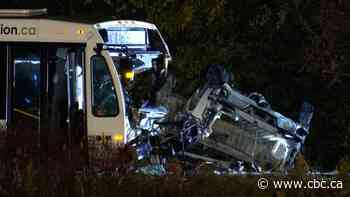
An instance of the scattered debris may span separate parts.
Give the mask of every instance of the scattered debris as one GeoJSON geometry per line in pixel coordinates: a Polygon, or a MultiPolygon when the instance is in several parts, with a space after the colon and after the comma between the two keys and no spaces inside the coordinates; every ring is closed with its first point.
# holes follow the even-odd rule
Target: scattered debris
{"type": "Polygon", "coordinates": [[[314,110],[312,105],[305,102],[302,107],[298,122],[292,120],[273,110],[270,104],[262,94],[255,92],[248,94],[243,94],[232,86],[233,75],[225,70],[222,65],[212,65],[208,67],[203,84],[193,95],[178,114],[180,103],[176,102],[177,98],[171,95],[174,79],[170,79],[167,72],[168,63],[171,59],[168,47],[155,25],[148,23],[136,21],[121,21],[103,22],[95,25],[104,39],[108,50],[121,76],[124,87],[124,94],[126,98],[127,116],[129,120],[127,138],[128,144],[133,146],[136,150],[139,160],[147,160],[149,164],[139,170],[145,173],[160,174],[164,172],[155,167],[161,165],[165,168],[167,161],[175,158],[191,164],[193,169],[198,161],[209,162],[220,170],[215,171],[222,173],[222,169],[237,172],[241,172],[245,170],[259,172],[263,170],[283,170],[294,165],[296,155],[300,152],[306,137],[309,133],[309,129],[314,110]],[[136,85],[135,75],[142,77],[149,76],[141,86],[146,92],[137,99],[133,93],[141,85],[136,85]],[[166,89],[165,94],[160,94],[163,85],[166,89]],[[165,98],[156,99],[160,95],[165,98]],[[137,116],[132,111],[138,111],[137,116]],[[132,104],[136,101],[139,105],[132,104]],[[146,87],[146,83],[151,87],[146,87]],[[144,103],[140,108],[140,103],[144,103]]]}
{"type": "MultiPolygon", "coordinates": [[[[175,158],[191,163],[193,161],[209,162],[219,169],[223,169],[232,173],[238,173],[245,170],[255,172],[277,170],[282,171],[293,166],[296,156],[300,151],[309,132],[310,123],[313,115],[313,106],[307,102],[303,104],[298,123],[271,109],[270,105],[260,93],[252,93],[247,96],[235,89],[229,84],[233,78],[222,66],[214,65],[208,69],[206,83],[195,92],[188,102],[185,110],[178,114],[176,118],[168,117],[168,110],[163,107],[142,106],[139,110],[141,119],[136,130],[141,130],[140,135],[132,142],[137,148],[140,158],[158,157],[158,161],[175,158]]],[[[166,165],[166,161],[155,163],[166,165]]]]}

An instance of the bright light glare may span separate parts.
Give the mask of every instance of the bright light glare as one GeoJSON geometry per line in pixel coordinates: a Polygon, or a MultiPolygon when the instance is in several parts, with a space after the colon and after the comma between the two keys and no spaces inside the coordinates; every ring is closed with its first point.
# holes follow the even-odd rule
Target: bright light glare
{"type": "Polygon", "coordinates": [[[134,76],[134,74],[131,70],[130,72],[126,72],[125,75],[126,79],[130,79],[129,80],[133,78],[134,76]]]}
{"type": "Polygon", "coordinates": [[[121,134],[118,134],[114,135],[112,139],[114,140],[112,141],[118,142],[122,142],[124,140],[124,136],[121,134]]]}

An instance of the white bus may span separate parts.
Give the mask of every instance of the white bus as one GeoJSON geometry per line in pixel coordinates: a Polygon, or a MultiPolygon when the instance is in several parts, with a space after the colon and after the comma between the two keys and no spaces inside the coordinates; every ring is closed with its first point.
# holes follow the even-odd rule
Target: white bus
{"type": "Polygon", "coordinates": [[[49,143],[56,144],[58,149],[62,144],[75,145],[87,145],[87,139],[98,140],[102,138],[118,144],[125,144],[126,138],[125,103],[121,83],[112,59],[108,52],[102,49],[104,42],[97,30],[92,24],[86,24],[46,19],[36,15],[42,14],[46,10],[0,10],[0,130],[10,136],[34,141],[31,145],[40,144],[40,140],[49,139],[49,143]]]}

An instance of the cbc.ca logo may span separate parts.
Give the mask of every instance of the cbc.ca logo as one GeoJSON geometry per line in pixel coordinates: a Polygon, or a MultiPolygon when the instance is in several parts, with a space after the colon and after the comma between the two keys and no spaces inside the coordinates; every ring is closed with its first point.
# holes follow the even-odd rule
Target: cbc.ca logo
{"type": "Polygon", "coordinates": [[[260,178],[257,182],[257,184],[258,188],[262,190],[266,190],[268,187],[269,183],[267,179],[265,178],[260,178]]]}
{"type": "Polygon", "coordinates": [[[36,28],[34,27],[17,27],[9,26],[2,24],[0,24],[0,35],[20,35],[18,36],[25,35],[35,35],[36,33],[36,28]]]}

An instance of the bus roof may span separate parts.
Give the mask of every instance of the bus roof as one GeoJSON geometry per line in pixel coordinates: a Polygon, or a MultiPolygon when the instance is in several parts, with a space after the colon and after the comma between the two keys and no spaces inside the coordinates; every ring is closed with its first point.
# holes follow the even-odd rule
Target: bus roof
{"type": "Polygon", "coordinates": [[[92,24],[79,23],[57,20],[48,19],[30,18],[0,18],[0,42],[51,42],[74,43],[85,43],[89,40],[94,38],[98,43],[103,43],[102,39],[92,24]]]}
{"type": "Polygon", "coordinates": [[[41,9],[0,9],[0,17],[31,17],[42,16],[47,14],[47,9],[45,8],[41,9]]]}
{"type": "Polygon", "coordinates": [[[133,20],[115,20],[113,21],[109,21],[95,24],[97,25],[95,26],[99,29],[119,28],[120,27],[136,27],[148,29],[156,30],[157,28],[154,24],[146,22],[133,20]]]}

